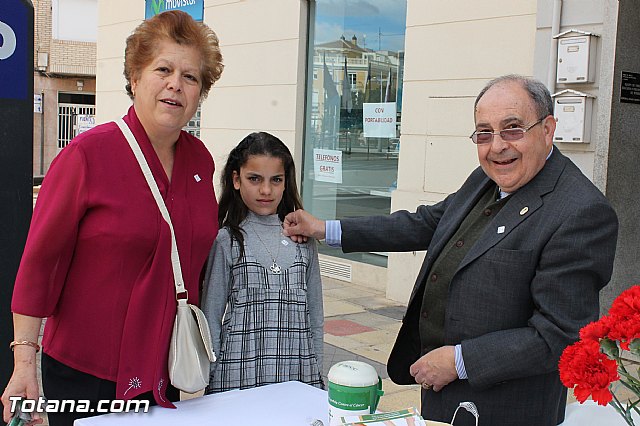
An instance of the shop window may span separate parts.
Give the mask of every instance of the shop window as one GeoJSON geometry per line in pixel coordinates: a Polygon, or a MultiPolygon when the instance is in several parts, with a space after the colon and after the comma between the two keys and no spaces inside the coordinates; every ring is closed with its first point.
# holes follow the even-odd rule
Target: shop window
{"type": "MultiPolygon", "coordinates": [[[[311,21],[307,85],[306,127],[303,170],[302,193],[305,208],[321,219],[339,219],[347,217],[390,214],[391,193],[396,188],[401,114],[404,36],[406,24],[406,0],[400,1],[369,0],[365,3],[346,0],[317,0],[311,3],[311,21]]],[[[340,251],[321,246],[319,251],[330,255],[382,266],[387,264],[386,253],[344,254],[340,251]]]]}

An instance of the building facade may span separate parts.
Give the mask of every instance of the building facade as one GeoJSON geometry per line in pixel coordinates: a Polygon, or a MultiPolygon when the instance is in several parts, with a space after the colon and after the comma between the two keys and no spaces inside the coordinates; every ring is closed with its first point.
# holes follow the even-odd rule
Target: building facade
{"type": "MultiPolygon", "coordinates": [[[[457,189],[478,163],[475,148],[468,137],[474,129],[473,103],[479,90],[493,77],[510,73],[534,76],[547,84],[565,114],[557,120],[565,138],[555,142],[611,200],[621,219],[621,234],[613,281],[604,293],[603,306],[607,307],[615,294],[639,281],[640,271],[636,257],[640,196],[625,183],[633,181],[634,163],[640,151],[637,120],[639,104],[620,95],[640,70],[639,55],[632,55],[638,45],[638,6],[628,0],[540,0],[506,1],[369,0],[357,2],[346,0],[205,0],[204,21],[218,33],[225,64],[224,73],[201,106],[200,135],[221,170],[229,150],[251,131],[268,131],[280,137],[294,152],[305,208],[325,219],[372,214],[385,214],[400,209],[415,210],[417,205],[435,203],[457,189]],[[367,119],[391,107],[393,121],[384,132],[367,127],[367,119]],[[590,73],[586,78],[574,77],[585,66],[590,73]]],[[[124,90],[122,71],[125,38],[144,17],[144,0],[99,0],[96,103],[98,123],[123,115],[130,102],[124,90]]],[[[389,298],[406,302],[425,253],[370,253],[349,256],[322,246],[321,263],[323,274],[384,289],[389,298]]]]}
{"type": "Polygon", "coordinates": [[[73,137],[93,124],[95,112],[96,40],[97,34],[97,0],[34,0],[34,152],[33,173],[35,177],[44,175],[54,157],[73,137]]]}

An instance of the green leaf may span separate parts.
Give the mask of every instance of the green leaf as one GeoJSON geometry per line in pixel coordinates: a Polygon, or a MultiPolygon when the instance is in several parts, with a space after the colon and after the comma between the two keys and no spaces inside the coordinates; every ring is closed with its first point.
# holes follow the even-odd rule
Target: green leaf
{"type": "Polygon", "coordinates": [[[617,359],[619,358],[619,350],[617,345],[616,342],[605,338],[606,339],[601,339],[600,343],[600,347],[603,353],[610,357],[610,358],[617,359]]]}
{"type": "Polygon", "coordinates": [[[640,355],[640,337],[639,339],[635,339],[629,344],[630,352],[640,355]]]}

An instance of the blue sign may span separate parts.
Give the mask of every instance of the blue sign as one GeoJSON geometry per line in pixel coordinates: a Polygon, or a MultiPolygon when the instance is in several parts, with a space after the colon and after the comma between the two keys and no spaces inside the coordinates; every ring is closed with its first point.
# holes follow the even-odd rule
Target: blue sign
{"type": "Polygon", "coordinates": [[[180,10],[185,12],[192,16],[195,21],[203,21],[204,5],[204,0],[145,0],[145,20],[165,11],[172,10],[180,10]]]}
{"type": "Polygon", "coordinates": [[[28,92],[29,85],[27,78],[33,79],[33,58],[28,58],[29,46],[29,16],[23,0],[2,0],[3,4],[0,10],[0,98],[9,99],[26,99],[32,97],[28,92]]]}

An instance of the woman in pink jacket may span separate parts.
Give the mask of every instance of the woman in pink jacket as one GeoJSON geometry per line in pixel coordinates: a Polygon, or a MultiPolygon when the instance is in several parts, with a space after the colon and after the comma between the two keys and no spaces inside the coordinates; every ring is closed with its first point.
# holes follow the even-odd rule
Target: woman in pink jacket
{"type": "MultiPolygon", "coordinates": [[[[175,293],[170,255],[170,231],[159,210],[130,147],[115,123],[109,122],[79,135],[55,159],[42,185],[15,285],[12,303],[14,323],[14,372],[2,396],[5,422],[11,418],[9,397],[16,396],[32,399],[40,397],[36,375],[36,354],[39,349],[38,336],[43,318],[47,318],[42,345],[42,370],[44,394],[48,400],[80,400],[145,399],[168,407],[180,394],[168,381],[167,361],[170,337],[176,310],[175,293]]],[[[198,303],[201,276],[209,250],[217,233],[217,206],[212,180],[215,167],[210,153],[200,140],[181,130],[193,116],[200,102],[219,78],[223,68],[217,37],[212,30],[183,12],[170,10],[142,23],[127,40],[124,75],[127,81],[126,89],[133,102],[124,119],[133,132],[148,162],[172,218],[190,303],[198,303]]],[[[50,426],[71,425],[74,419],[93,414],[72,412],[58,413],[48,412],[50,426]]]]}

